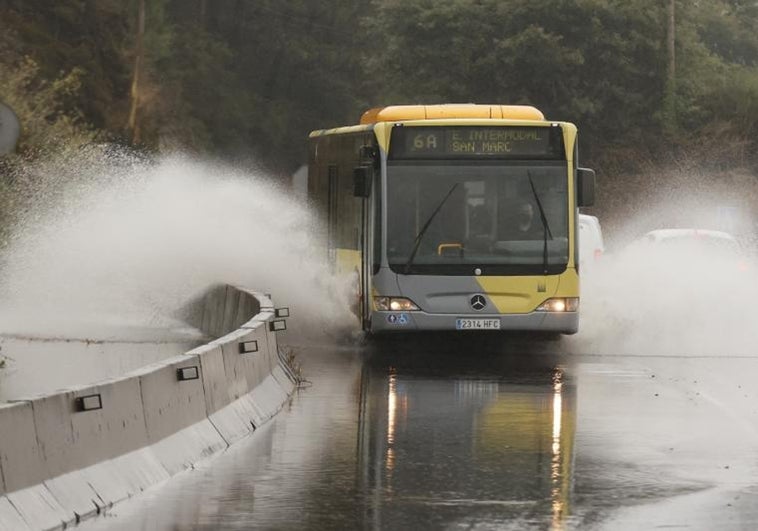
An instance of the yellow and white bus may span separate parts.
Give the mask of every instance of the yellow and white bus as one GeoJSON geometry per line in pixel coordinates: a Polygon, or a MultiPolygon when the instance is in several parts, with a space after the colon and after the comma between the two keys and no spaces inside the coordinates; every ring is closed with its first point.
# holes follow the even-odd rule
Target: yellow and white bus
{"type": "Polygon", "coordinates": [[[310,199],[324,216],[329,257],[338,274],[354,275],[358,295],[356,312],[366,332],[429,330],[511,330],[571,334],[578,331],[579,285],[577,230],[578,207],[594,203],[594,171],[577,167],[577,129],[572,123],[549,121],[533,106],[449,104],[392,106],[367,110],[359,125],[315,131],[310,134],[308,189],[310,199]]]}

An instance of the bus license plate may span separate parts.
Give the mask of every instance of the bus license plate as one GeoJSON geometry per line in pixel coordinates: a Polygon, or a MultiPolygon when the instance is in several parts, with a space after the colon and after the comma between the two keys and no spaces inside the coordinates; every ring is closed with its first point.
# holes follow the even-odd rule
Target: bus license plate
{"type": "Polygon", "coordinates": [[[456,319],[456,330],[500,330],[500,319],[456,319]]]}

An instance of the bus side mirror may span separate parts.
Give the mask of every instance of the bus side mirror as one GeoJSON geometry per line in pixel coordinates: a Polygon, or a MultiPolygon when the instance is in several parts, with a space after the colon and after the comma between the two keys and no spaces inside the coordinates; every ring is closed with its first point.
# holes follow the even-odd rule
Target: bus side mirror
{"type": "Polygon", "coordinates": [[[368,198],[371,191],[371,171],[369,166],[359,166],[353,169],[353,174],[354,184],[353,193],[354,197],[363,198],[368,198]]]}
{"type": "Polygon", "coordinates": [[[365,145],[360,147],[359,152],[359,158],[361,163],[374,167],[376,169],[378,169],[380,164],[380,158],[378,149],[374,146],[369,145],[365,145]]]}
{"type": "Polygon", "coordinates": [[[595,174],[594,170],[586,168],[577,168],[577,203],[579,207],[586,207],[593,206],[595,201],[595,174]]]}

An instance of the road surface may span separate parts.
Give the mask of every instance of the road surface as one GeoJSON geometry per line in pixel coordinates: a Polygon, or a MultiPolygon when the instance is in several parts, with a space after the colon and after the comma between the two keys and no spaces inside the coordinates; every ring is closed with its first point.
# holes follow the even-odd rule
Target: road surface
{"type": "Polygon", "coordinates": [[[758,388],[752,383],[758,371],[758,357],[613,355],[550,354],[561,345],[548,343],[533,349],[527,341],[506,347],[445,337],[435,342],[385,343],[368,350],[342,346],[297,347],[297,357],[312,385],[298,392],[284,412],[258,432],[196,470],[186,472],[82,525],[81,529],[152,530],[227,529],[653,529],[758,529],[758,388]]]}

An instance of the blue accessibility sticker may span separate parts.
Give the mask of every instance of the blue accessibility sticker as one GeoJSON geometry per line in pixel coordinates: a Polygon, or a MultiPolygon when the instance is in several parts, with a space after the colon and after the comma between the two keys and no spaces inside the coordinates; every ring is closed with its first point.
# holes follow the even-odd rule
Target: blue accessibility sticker
{"type": "Polygon", "coordinates": [[[409,314],[404,313],[398,314],[389,314],[387,317],[387,322],[391,324],[406,325],[410,322],[409,314]]]}

